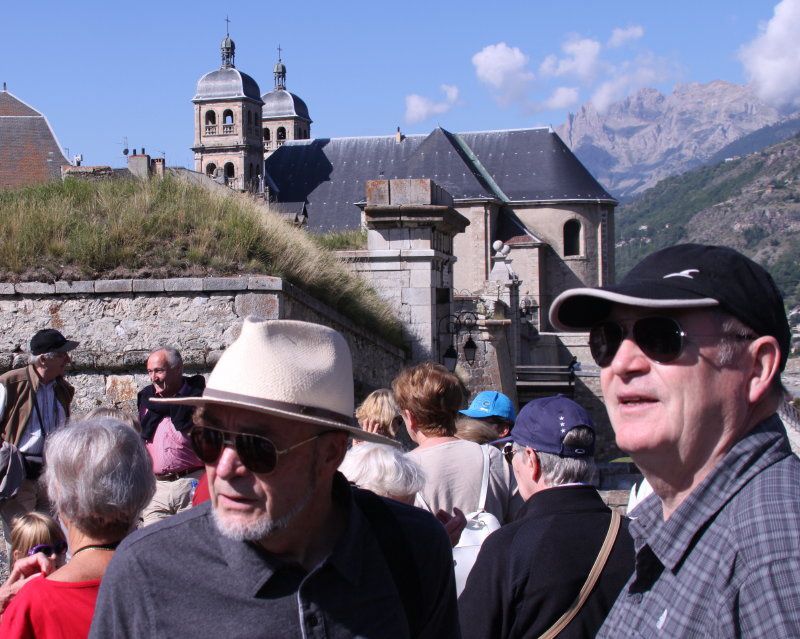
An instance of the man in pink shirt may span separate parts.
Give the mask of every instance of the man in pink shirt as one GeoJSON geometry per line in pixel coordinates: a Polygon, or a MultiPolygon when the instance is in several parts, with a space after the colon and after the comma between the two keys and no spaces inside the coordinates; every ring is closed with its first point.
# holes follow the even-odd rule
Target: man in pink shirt
{"type": "Polygon", "coordinates": [[[183,361],[177,349],[164,347],[152,352],[147,361],[147,371],[152,383],[139,392],[137,402],[143,437],[153,462],[153,469],[156,476],[156,492],[151,502],[142,513],[143,525],[148,525],[190,507],[193,490],[203,470],[203,465],[192,450],[188,437],[188,432],[192,425],[193,407],[158,404],[151,402],[151,398],[190,397],[201,396],[205,386],[203,375],[183,376],[183,361]]]}

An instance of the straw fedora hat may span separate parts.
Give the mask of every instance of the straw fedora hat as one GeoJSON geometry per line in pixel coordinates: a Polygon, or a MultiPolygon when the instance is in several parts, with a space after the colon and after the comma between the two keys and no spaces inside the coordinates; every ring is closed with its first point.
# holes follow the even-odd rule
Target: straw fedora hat
{"type": "Polygon", "coordinates": [[[225,350],[209,377],[206,387],[201,397],[154,398],[150,401],[167,404],[201,406],[212,405],[228,406],[343,430],[360,439],[384,444],[399,445],[396,441],[360,429],[353,418],[354,392],[351,353],[343,336],[333,329],[312,323],[284,320],[265,320],[249,316],[244,321],[239,337],[225,350]]]}

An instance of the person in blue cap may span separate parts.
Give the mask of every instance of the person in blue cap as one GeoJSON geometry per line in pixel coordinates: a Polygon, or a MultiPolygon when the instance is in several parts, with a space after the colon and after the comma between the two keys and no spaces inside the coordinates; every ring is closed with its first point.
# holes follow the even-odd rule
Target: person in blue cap
{"type": "Polygon", "coordinates": [[[465,639],[490,637],[498,639],[542,636],[574,606],[579,610],[566,624],[566,636],[587,638],[595,635],[634,568],[634,547],[625,522],[620,525],[590,482],[595,471],[594,457],[595,432],[591,418],[581,405],[560,395],[533,400],[523,407],[509,436],[504,439],[503,454],[513,470],[524,504],[515,520],[490,535],[483,544],[459,601],[461,632],[465,639]],[[608,535],[610,553],[595,585],[589,589],[590,595],[579,605],[579,597],[604,544],[608,535]]]}
{"type": "Polygon", "coordinates": [[[491,439],[506,437],[515,423],[516,411],[510,398],[504,394],[497,391],[490,391],[486,390],[477,394],[468,409],[460,410],[459,414],[477,420],[492,427],[496,432],[496,436],[491,439]]]}

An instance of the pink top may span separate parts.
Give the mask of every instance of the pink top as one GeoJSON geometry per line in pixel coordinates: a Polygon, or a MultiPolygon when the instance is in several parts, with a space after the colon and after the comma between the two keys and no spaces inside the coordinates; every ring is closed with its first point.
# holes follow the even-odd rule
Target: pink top
{"type": "Polygon", "coordinates": [[[159,424],[151,442],[146,443],[147,449],[151,456],[153,463],[153,470],[156,475],[181,472],[187,470],[200,468],[204,465],[195,454],[191,447],[188,437],[175,429],[169,417],[165,417],[159,424]]]}

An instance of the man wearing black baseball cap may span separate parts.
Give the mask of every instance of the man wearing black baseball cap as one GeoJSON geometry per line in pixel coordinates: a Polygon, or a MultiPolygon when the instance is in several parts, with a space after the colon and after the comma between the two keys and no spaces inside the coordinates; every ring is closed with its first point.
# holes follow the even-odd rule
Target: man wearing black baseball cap
{"type": "Polygon", "coordinates": [[[573,289],[558,296],[551,307],[551,322],[560,329],[589,331],[589,346],[601,373],[601,386],[619,447],[630,454],[656,492],[636,508],[637,519],[629,526],[637,547],[636,571],[614,606],[598,637],[653,636],[800,636],[800,462],[791,452],[784,427],[776,413],[785,396],[780,377],[790,351],[790,332],[781,296],[769,274],[760,266],[731,248],[690,244],[666,248],[645,258],[617,285],[595,289],[573,289]]]}
{"type": "Polygon", "coordinates": [[[39,491],[38,478],[42,468],[44,441],[48,433],[62,425],[68,420],[74,389],[63,377],[66,367],[70,361],[69,352],[78,347],[78,342],[66,339],[57,329],[44,329],[37,332],[30,341],[30,363],[26,367],[12,370],[0,376],[0,433],[3,439],[17,446],[23,457],[25,468],[25,477],[15,497],[2,503],[0,513],[3,523],[3,533],[8,547],[10,543],[10,524],[15,517],[35,509],[46,512],[48,507],[46,496],[39,491]]]}
{"type": "Polygon", "coordinates": [[[462,635],[466,639],[528,637],[557,636],[559,620],[571,637],[593,637],[600,627],[613,602],[633,570],[634,548],[625,523],[614,517],[590,482],[595,471],[594,455],[595,433],[592,420],[582,406],[561,395],[533,400],[523,407],[509,436],[494,443],[505,443],[503,453],[513,470],[524,504],[515,520],[490,535],[483,544],[458,603],[462,635]],[[585,585],[601,551],[607,547],[608,554],[596,583],[585,585]],[[592,593],[577,605],[582,589],[592,593]],[[574,619],[563,615],[574,609],[574,619]]]}

